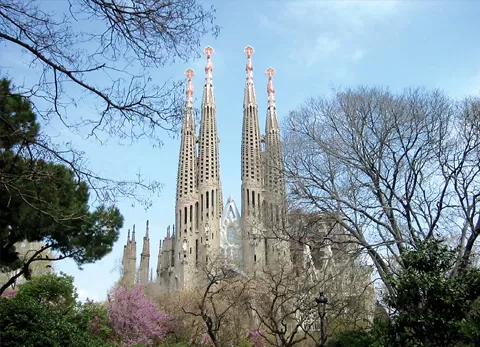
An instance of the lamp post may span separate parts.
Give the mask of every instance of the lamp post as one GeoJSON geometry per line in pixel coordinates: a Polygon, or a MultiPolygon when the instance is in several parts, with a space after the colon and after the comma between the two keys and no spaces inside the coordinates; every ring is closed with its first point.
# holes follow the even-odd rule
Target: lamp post
{"type": "Polygon", "coordinates": [[[328,302],[328,300],[326,296],[325,296],[323,292],[320,292],[320,294],[318,298],[314,298],[317,304],[319,317],[320,319],[320,342],[319,347],[325,347],[326,340],[324,323],[326,312],[326,306],[328,302]]]}

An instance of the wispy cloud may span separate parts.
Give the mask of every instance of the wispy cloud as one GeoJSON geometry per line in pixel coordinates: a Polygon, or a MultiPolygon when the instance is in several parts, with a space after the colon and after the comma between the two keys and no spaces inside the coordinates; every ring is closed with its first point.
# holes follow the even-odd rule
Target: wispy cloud
{"type": "Polygon", "coordinates": [[[330,64],[352,64],[364,58],[368,51],[369,36],[375,31],[378,26],[386,23],[401,12],[400,1],[337,1],[301,0],[303,1],[275,2],[270,16],[262,15],[257,16],[259,25],[270,30],[275,30],[283,36],[287,36],[295,42],[294,47],[289,47],[290,52],[289,57],[293,63],[302,64],[308,67],[330,64]]]}

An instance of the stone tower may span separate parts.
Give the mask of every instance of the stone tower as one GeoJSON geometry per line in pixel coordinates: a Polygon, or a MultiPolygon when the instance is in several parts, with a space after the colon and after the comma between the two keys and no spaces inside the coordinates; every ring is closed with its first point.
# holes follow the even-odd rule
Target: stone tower
{"type": "Polygon", "coordinates": [[[136,252],[135,229],[135,224],[133,227],[132,237],[130,240],[130,229],[128,232],[127,242],[125,246],[124,245],[124,250],[122,260],[122,280],[121,278],[122,283],[131,286],[135,285],[136,265],[136,252]]]}
{"type": "MultiPolygon", "coordinates": [[[[193,108],[193,89],[192,78],[195,72],[191,69],[188,69],[185,74],[187,78],[186,99],[186,104],[182,127],[177,183],[176,208],[176,214],[175,229],[177,230],[176,237],[173,241],[173,251],[179,252],[176,257],[174,255],[170,265],[174,267],[175,271],[175,278],[168,278],[169,288],[183,288],[186,280],[193,274],[195,267],[194,256],[192,253],[198,231],[198,223],[196,223],[196,217],[198,213],[197,172],[196,135],[194,109],[193,108]]],[[[171,237],[168,229],[167,238],[171,237]]],[[[164,249],[167,245],[164,241],[164,249]]],[[[162,251],[169,253],[167,249],[162,251]]]]}
{"type": "Polygon", "coordinates": [[[272,68],[268,68],[265,73],[268,78],[267,89],[268,100],[265,130],[265,150],[263,154],[264,182],[264,187],[263,220],[265,225],[267,265],[270,267],[280,263],[283,259],[289,259],[290,253],[286,233],[286,185],[284,171],[284,164],[280,133],[280,129],[276,111],[275,96],[275,91],[273,85],[273,77],[276,71],[272,68]]]}
{"type": "Polygon", "coordinates": [[[146,231],[145,235],[143,239],[143,247],[141,255],[139,271],[139,280],[138,278],[139,283],[144,284],[142,285],[147,285],[149,281],[149,274],[150,266],[149,268],[150,260],[150,250],[149,227],[149,222],[147,219],[146,226],[146,231]]]}
{"type": "MultiPolygon", "coordinates": [[[[210,260],[219,255],[220,235],[220,223],[223,207],[219,159],[219,140],[217,132],[216,110],[212,77],[213,66],[211,57],[214,52],[211,47],[206,47],[205,52],[207,59],[201,109],[200,134],[196,137],[195,121],[193,103],[193,87],[192,78],[195,72],[189,68],[186,72],[187,80],[185,115],[183,119],[178,173],[176,207],[176,237],[171,236],[175,241],[172,248],[174,255],[170,261],[174,269],[175,283],[169,280],[171,289],[179,289],[191,287],[196,283],[196,277],[199,273],[203,273],[202,268],[210,260]]],[[[161,252],[165,252],[165,241],[161,252]]]]}
{"type": "Polygon", "coordinates": [[[219,153],[219,140],[217,132],[216,109],[212,76],[213,66],[211,60],[211,56],[214,52],[213,48],[209,47],[204,49],[207,57],[207,63],[205,69],[206,74],[201,107],[201,115],[200,132],[198,142],[199,148],[198,171],[197,175],[198,179],[197,188],[198,186],[199,213],[197,217],[198,228],[198,232],[195,236],[195,262],[201,267],[210,260],[215,258],[219,255],[220,235],[220,220],[223,210],[223,205],[221,181],[220,176],[219,153]]]}
{"type": "Polygon", "coordinates": [[[241,145],[241,171],[242,187],[241,206],[243,241],[243,265],[247,274],[255,272],[256,268],[261,268],[265,262],[265,240],[263,236],[263,225],[261,217],[261,204],[263,201],[263,181],[262,158],[261,137],[258,118],[258,108],[253,78],[253,67],[251,58],[254,52],[252,46],[247,46],[243,51],[247,55],[246,72],[246,82],[244,95],[243,112],[242,142],[241,145]]]}

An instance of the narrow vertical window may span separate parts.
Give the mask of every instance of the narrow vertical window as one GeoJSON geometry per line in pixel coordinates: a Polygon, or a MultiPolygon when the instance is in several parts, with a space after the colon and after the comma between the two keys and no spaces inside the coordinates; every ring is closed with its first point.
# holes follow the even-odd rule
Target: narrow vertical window
{"type": "Polygon", "coordinates": [[[196,239],[195,250],[196,261],[198,261],[198,257],[199,245],[198,239],[196,239]]]}
{"type": "Polygon", "coordinates": [[[212,214],[216,213],[215,212],[215,205],[214,190],[212,190],[211,193],[211,198],[212,214]]]}
{"type": "Polygon", "coordinates": [[[195,220],[196,226],[195,224],[197,231],[198,229],[198,225],[199,211],[199,207],[198,200],[195,204],[195,220]]]}
{"type": "Polygon", "coordinates": [[[203,194],[201,194],[201,209],[200,211],[201,219],[203,222],[203,213],[204,207],[203,194]]]}

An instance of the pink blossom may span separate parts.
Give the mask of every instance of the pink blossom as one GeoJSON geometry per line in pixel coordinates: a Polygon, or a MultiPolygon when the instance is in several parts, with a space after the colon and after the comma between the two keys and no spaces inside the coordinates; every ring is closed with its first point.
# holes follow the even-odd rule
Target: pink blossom
{"type": "Polygon", "coordinates": [[[210,345],[211,343],[209,336],[206,334],[204,336],[204,340],[203,344],[206,345],[210,345]]]}
{"type": "Polygon", "coordinates": [[[17,294],[17,290],[13,289],[7,289],[3,294],[2,296],[6,298],[14,298],[17,294]]]}
{"type": "Polygon", "coordinates": [[[257,347],[261,347],[265,346],[265,340],[258,329],[253,329],[255,330],[251,330],[248,335],[248,339],[252,344],[253,346],[257,347]]]}
{"type": "Polygon", "coordinates": [[[160,312],[156,305],[145,296],[142,285],[137,285],[132,288],[123,285],[113,289],[108,296],[108,306],[109,324],[123,347],[130,347],[137,344],[142,344],[146,345],[159,344],[173,328],[174,320],[172,317],[164,313],[160,312]]]}

